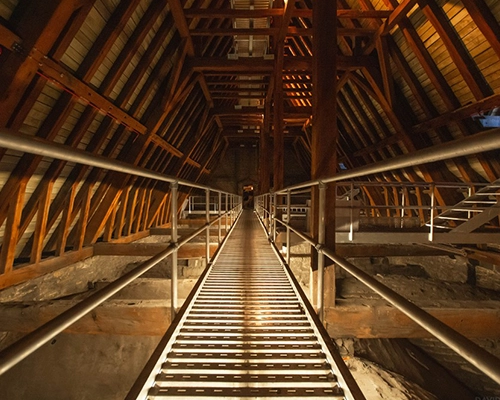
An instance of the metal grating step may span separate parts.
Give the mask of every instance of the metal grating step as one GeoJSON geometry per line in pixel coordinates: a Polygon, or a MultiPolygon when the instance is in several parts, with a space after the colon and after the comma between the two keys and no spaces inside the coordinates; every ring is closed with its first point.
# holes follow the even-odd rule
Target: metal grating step
{"type": "Polygon", "coordinates": [[[149,399],[158,399],[166,397],[170,399],[205,398],[211,397],[212,398],[231,399],[246,398],[259,400],[274,399],[280,397],[286,397],[296,399],[336,398],[340,399],[344,398],[339,389],[322,388],[318,389],[312,388],[296,388],[292,389],[283,387],[284,388],[193,388],[166,388],[154,387],[150,393],[149,399]]]}
{"type": "MultiPolygon", "coordinates": [[[[481,218],[481,214],[488,211],[492,206],[497,206],[500,194],[498,180],[481,188],[450,208],[442,212],[434,218],[433,224],[435,228],[441,229],[446,229],[450,231],[454,231],[463,224],[466,224],[475,219],[477,226],[472,223],[473,228],[464,228],[474,230],[490,221],[481,218]]],[[[429,226],[430,222],[425,225],[429,226]]]]}
{"type": "Polygon", "coordinates": [[[303,399],[327,398],[354,399],[346,386],[342,387],[334,371],[333,359],[325,354],[329,350],[318,337],[316,329],[286,271],[272,249],[257,219],[251,214],[243,214],[215,262],[211,267],[181,321],[167,343],[154,371],[149,375],[149,389],[145,386],[146,399],[274,399],[278,398],[303,399]]]}

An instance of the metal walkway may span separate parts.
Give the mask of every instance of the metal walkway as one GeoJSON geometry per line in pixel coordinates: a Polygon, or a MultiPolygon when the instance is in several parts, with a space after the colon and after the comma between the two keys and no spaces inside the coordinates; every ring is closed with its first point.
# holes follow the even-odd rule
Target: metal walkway
{"type": "MultiPolygon", "coordinates": [[[[342,399],[361,398],[352,396],[343,377],[337,379],[340,373],[328,350],[328,346],[321,340],[312,318],[308,315],[307,311],[285,269],[269,243],[257,218],[251,211],[243,211],[242,215],[201,285],[174,333],[170,338],[138,398],[179,398],[268,399],[286,397],[295,399],[306,398],[335,398],[342,399]]],[[[353,379],[347,375],[346,380],[353,379]]]]}

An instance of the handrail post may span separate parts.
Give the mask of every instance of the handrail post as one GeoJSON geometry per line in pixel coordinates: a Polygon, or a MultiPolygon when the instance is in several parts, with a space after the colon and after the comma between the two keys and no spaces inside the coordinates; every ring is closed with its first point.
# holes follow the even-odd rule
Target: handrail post
{"type": "Polygon", "coordinates": [[[231,195],[230,198],[230,224],[232,227],[233,223],[234,215],[233,216],[234,200],[234,195],[231,195]]]}
{"type": "Polygon", "coordinates": [[[318,212],[318,253],[317,286],[317,309],[319,319],[323,322],[324,312],[324,255],[321,248],[325,243],[325,215],[326,193],[326,185],[320,181],[319,187],[318,212]]]}
{"type": "Polygon", "coordinates": [[[289,189],[287,192],[287,199],[286,197],[287,205],[287,217],[286,238],[286,261],[289,266],[290,264],[291,242],[290,237],[290,229],[288,225],[292,222],[290,221],[291,217],[291,193],[289,189]]]}
{"type": "MultiPolygon", "coordinates": [[[[468,186],[468,197],[469,199],[472,195],[472,184],[471,182],[468,186]]],[[[468,211],[468,219],[471,219],[472,214],[471,211],[468,211]]]]}
{"type": "MultiPolygon", "coordinates": [[[[171,316],[172,322],[176,315],[178,305],[177,301],[178,293],[178,253],[176,248],[171,255],[171,316]]],[[[171,206],[171,242],[173,245],[177,245],[178,237],[178,222],[177,218],[178,200],[178,182],[174,182],[170,184],[171,206]]]]}
{"type": "Polygon", "coordinates": [[[270,215],[269,211],[270,203],[270,194],[267,194],[267,192],[264,196],[264,215],[266,231],[266,233],[269,237],[270,231],[270,215]]]}
{"type": "Polygon", "coordinates": [[[276,223],[277,215],[277,197],[276,193],[273,192],[273,207],[272,211],[273,215],[272,222],[273,220],[272,227],[272,242],[274,243],[276,240],[276,229],[277,221],[276,223]]]}
{"type": "Polygon", "coordinates": [[[210,190],[206,188],[205,192],[206,196],[205,195],[206,201],[206,221],[207,225],[206,232],[206,264],[208,265],[210,261],[210,224],[209,226],[210,220],[210,190]]]}
{"type": "Polygon", "coordinates": [[[225,233],[227,233],[228,229],[228,193],[226,193],[225,198],[225,233]]]}
{"type": "Polygon", "coordinates": [[[218,223],[218,242],[219,246],[222,240],[221,227],[221,217],[222,197],[222,193],[220,192],[218,192],[218,218],[219,216],[218,223]]]}
{"type": "Polygon", "coordinates": [[[435,184],[432,183],[430,186],[431,190],[431,194],[430,215],[430,229],[429,233],[428,240],[432,242],[434,239],[434,220],[435,200],[435,184]]]}
{"type": "Polygon", "coordinates": [[[354,190],[354,185],[352,182],[350,185],[350,192],[351,194],[350,199],[351,203],[350,212],[350,224],[349,237],[349,241],[352,242],[353,240],[353,233],[354,229],[353,224],[353,220],[354,196],[353,197],[354,190]]]}
{"type": "Polygon", "coordinates": [[[402,189],[402,197],[401,201],[400,224],[400,228],[402,228],[404,227],[404,223],[405,205],[406,198],[405,194],[405,190],[403,186],[402,189]]]}
{"type": "Polygon", "coordinates": [[[269,225],[268,236],[270,240],[272,239],[273,231],[273,195],[272,190],[269,194],[269,207],[268,211],[269,219],[269,225]]]}

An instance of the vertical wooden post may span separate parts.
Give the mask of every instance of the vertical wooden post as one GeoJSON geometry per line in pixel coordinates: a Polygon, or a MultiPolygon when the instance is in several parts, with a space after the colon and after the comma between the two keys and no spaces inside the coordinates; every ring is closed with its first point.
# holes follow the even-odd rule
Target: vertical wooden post
{"type": "Polygon", "coordinates": [[[42,257],[43,244],[46,234],[46,228],[50,204],[50,200],[53,186],[54,182],[50,180],[44,184],[43,194],[38,202],[38,207],[36,219],[36,224],[33,243],[31,251],[30,262],[33,263],[39,263],[42,257]]]}
{"type": "MultiPolygon", "coordinates": [[[[79,234],[77,239],[77,243],[75,247],[79,250],[83,248],[86,229],[89,217],[90,208],[92,192],[92,188],[90,184],[85,184],[84,195],[82,201],[82,205],[80,213],[79,230],[79,234]]],[[[117,237],[121,237],[121,224],[120,226],[121,221],[119,220],[116,228],[118,233],[117,237]]]]}
{"type": "Polygon", "coordinates": [[[270,178],[269,145],[270,117],[271,111],[269,102],[266,101],[266,104],[264,114],[264,119],[263,128],[260,137],[259,156],[260,178],[260,182],[259,193],[262,194],[269,192],[270,186],[270,178]]]}
{"type": "MultiPolygon", "coordinates": [[[[328,0],[315,0],[313,6],[313,112],[312,145],[311,178],[316,179],[335,175],[337,168],[337,142],[338,138],[337,119],[337,100],[335,95],[337,82],[337,60],[336,56],[337,50],[336,35],[337,23],[337,2],[328,0]]],[[[326,190],[325,231],[325,245],[330,248],[334,248],[335,244],[335,185],[330,184],[326,190]]],[[[335,305],[335,270],[334,265],[327,265],[325,269],[324,285],[325,287],[324,304],[327,308],[335,305]]],[[[313,192],[312,205],[314,209],[312,221],[318,221],[318,211],[316,203],[318,196],[317,187],[313,192]]],[[[312,231],[313,235],[317,235],[316,231],[317,227],[313,227],[312,231]]]]}
{"type": "Polygon", "coordinates": [[[27,182],[21,179],[14,195],[10,200],[4,235],[0,253],[0,274],[7,274],[12,272],[15,256],[15,252],[19,237],[19,230],[24,202],[25,191],[27,182]]]}
{"type": "Polygon", "coordinates": [[[59,256],[63,255],[65,253],[66,243],[68,238],[70,223],[71,215],[73,210],[75,195],[76,186],[74,185],[70,189],[70,194],[66,201],[61,220],[59,227],[59,231],[58,238],[56,246],[56,255],[59,256]]]}
{"type": "MultiPolygon", "coordinates": [[[[178,295],[178,287],[177,283],[178,269],[178,254],[176,249],[171,256],[171,302],[171,315],[172,321],[175,317],[178,305],[177,299],[178,295]]],[[[171,244],[177,244],[178,236],[177,224],[178,224],[177,218],[178,202],[178,182],[173,182],[170,186],[170,192],[171,198],[170,202],[171,206],[171,244]]]]}
{"type": "Polygon", "coordinates": [[[273,145],[273,189],[276,190],[282,189],[284,184],[284,135],[283,116],[284,112],[283,99],[282,67],[279,67],[280,63],[276,62],[278,66],[276,71],[274,98],[274,113],[273,132],[274,136],[273,145]]]}

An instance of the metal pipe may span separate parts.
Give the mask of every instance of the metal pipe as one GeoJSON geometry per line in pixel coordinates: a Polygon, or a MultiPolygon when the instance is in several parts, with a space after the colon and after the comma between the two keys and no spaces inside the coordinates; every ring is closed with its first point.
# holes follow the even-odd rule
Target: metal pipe
{"type": "Polygon", "coordinates": [[[233,195],[230,195],[229,198],[230,206],[229,204],[230,210],[230,226],[234,225],[233,224],[233,195]]]}
{"type": "Polygon", "coordinates": [[[433,242],[434,238],[434,222],[435,202],[435,185],[431,183],[431,194],[430,215],[430,222],[429,241],[433,242]]]}
{"type": "MultiPolygon", "coordinates": [[[[287,265],[290,265],[291,242],[290,237],[290,229],[288,226],[286,229],[286,259],[287,265]]],[[[287,190],[287,195],[286,199],[287,203],[287,223],[290,224],[291,214],[291,192],[287,190]]]]}
{"type": "Polygon", "coordinates": [[[320,182],[319,187],[318,212],[318,246],[317,285],[317,310],[319,319],[323,322],[324,318],[324,256],[321,249],[325,243],[325,217],[326,195],[326,185],[320,182]]]}
{"type": "Polygon", "coordinates": [[[349,241],[353,242],[353,231],[354,233],[353,219],[354,199],[354,194],[353,196],[354,190],[354,185],[355,184],[351,183],[350,188],[350,192],[351,194],[350,199],[351,203],[350,212],[350,224],[349,237],[349,241]]]}
{"type": "MultiPolygon", "coordinates": [[[[171,244],[163,251],[154,256],[100,290],[46,323],[0,352],[0,376],[5,372],[49,341],[58,334],[122,289],[134,280],[149,270],[181,247],[206,230],[206,226],[202,226],[181,240],[177,245],[171,244]]],[[[218,220],[216,219],[208,225],[214,224],[218,220]]]]}
{"type": "Polygon", "coordinates": [[[329,249],[324,249],[324,254],[342,268],[348,272],[389,302],[434,336],[452,349],[495,381],[500,384],[500,360],[479,346],[445,324],[384,285],[371,276],[366,273],[337,255],[329,249]]]}
{"type": "Polygon", "coordinates": [[[403,228],[404,226],[404,221],[403,223],[404,218],[405,208],[405,203],[406,199],[405,196],[405,192],[403,188],[402,191],[401,207],[400,216],[400,228],[403,228]]]}
{"type": "MultiPolygon", "coordinates": [[[[416,151],[412,153],[391,158],[383,161],[341,172],[334,176],[326,179],[322,179],[323,183],[335,182],[357,178],[364,176],[388,171],[396,169],[400,169],[448,159],[455,157],[460,157],[495,150],[500,148],[500,128],[496,128],[473,135],[462,138],[416,151]]],[[[287,187],[279,192],[284,192],[287,190],[296,190],[319,184],[319,180],[315,180],[287,187]]]]}
{"type": "Polygon", "coordinates": [[[205,209],[206,217],[206,222],[207,226],[206,233],[206,264],[208,265],[210,261],[210,190],[206,188],[205,197],[206,205],[205,209]]]}
{"type": "MultiPolygon", "coordinates": [[[[211,264],[204,269],[204,270],[180,308],[177,314],[176,319],[172,321],[165,335],[161,338],[159,342],[145,366],[128,393],[126,399],[134,399],[145,398],[146,393],[149,389],[150,385],[148,383],[151,376],[151,372],[158,367],[159,360],[165,349],[165,348],[174,332],[177,330],[186,314],[192,305],[192,300],[198,293],[211,269],[211,264]]],[[[226,234],[223,242],[212,259],[215,260],[225,244],[228,237],[234,228],[234,225],[226,234]]],[[[181,242],[183,245],[205,230],[205,225],[181,242]]],[[[211,222],[212,226],[222,216],[211,222]]],[[[228,211],[226,210],[226,216],[228,211]]]]}
{"type": "Polygon", "coordinates": [[[176,182],[180,185],[201,189],[211,189],[207,186],[198,184],[174,177],[159,173],[143,168],[132,165],[118,160],[114,160],[98,155],[93,154],[61,144],[47,141],[43,139],[18,133],[4,128],[0,128],[0,147],[18,151],[25,153],[29,153],[90,166],[142,177],[171,183],[176,182]]]}
{"type": "Polygon", "coordinates": [[[273,236],[273,231],[274,221],[273,219],[275,215],[274,214],[274,196],[272,191],[269,196],[269,239],[272,240],[273,236]]]}
{"type": "Polygon", "coordinates": [[[276,193],[273,193],[273,211],[272,209],[273,216],[272,237],[272,241],[273,243],[276,241],[277,233],[277,222],[276,224],[277,216],[277,209],[278,211],[277,202],[277,197],[276,193]]]}
{"type": "Polygon", "coordinates": [[[219,246],[222,241],[221,226],[221,222],[220,215],[221,217],[222,197],[222,193],[220,192],[218,192],[218,214],[219,218],[218,227],[218,245],[219,243],[219,246]]]}
{"type": "Polygon", "coordinates": [[[226,192],[225,197],[225,232],[227,232],[228,228],[228,195],[226,192]]]}
{"type": "MultiPolygon", "coordinates": [[[[496,357],[425,311],[420,308],[380,282],[344,259],[336,255],[335,252],[327,248],[322,247],[323,254],[363,283],[409,317],[415,322],[449,347],[495,381],[500,384],[500,359],[496,357]]],[[[290,226],[290,229],[312,245],[318,247],[319,243],[290,226]]],[[[281,221],[285,226],[287,224],[281,221]]]]}
{"type": "Polygon", "coordinates": [[[172,321],[175,317],[178,305],[177,299],[178,295],[178,284],[177,280],[178,276],[178,266],[177,268],[178,260],[177,244],[178,236],[177,212],[178,206],[178,186],[175,182],[170,184],[171,194],[171,243],[175,248],[171,255],[171,319],[172,321]]]}

